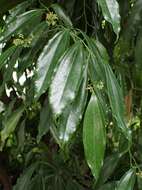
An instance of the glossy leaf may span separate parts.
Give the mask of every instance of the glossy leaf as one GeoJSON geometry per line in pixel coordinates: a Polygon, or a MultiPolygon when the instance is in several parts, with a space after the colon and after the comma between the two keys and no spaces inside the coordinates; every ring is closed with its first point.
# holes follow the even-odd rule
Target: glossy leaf
{"type": "Polygon", "coordinates": [[[66,26],[72,27],[72,23],[70,19],[65,13],[63,9],[57,4],[54,4],[51,6],[60,19],[63,21],[66,26]]]}
{"type": "Polygon", "coordinates": [[[70,139],[75,131],[76,131],[77,127],[79,124],[82,118],[84,111],[86,105],[87,95],[88,94],[86,89],[87,85],[87,76],[86,69],[83,80],[81,84],[75,100],[69,109],[64,111],[63,114],[62,118],[60,122],[59,131],[59,138],[63,144],[67,143],[70,139]]]}
{"type": "Polygon", "coordinates": [[[7,120],[8,121],[5,121],[3,125],[4,127],[2,131],[1,132],[1,139],[2,145],[3,145],[5,141],[9,136],[12,132],[14,132],[15,129],[21,117],[24,110],[23,107],[18,109],[12,114],[11,115],[7,120]]]}
{"type": "Polygon", "coordinates": [[[62,31],[57,33],[49,42],[45,47],[42,52],[37,61],[37,79],[35,83],[36,85],[36,98],[40,97],[41,94],[45,92],[48,88],[54,73],[60,58],[63,54],[67,48],[69,43],[70,38],[68,29],[67,31],[62,32],[62,31]]]}
{"type": "Polygon", "coordinates": [[[25,27],[28,25],[26,24],[29,24],[33,22],[33,21],[37,21],[37,19],[41,18],[42,14],[43,14],[43,10],[32,10],[27,12],[26,12],[16,17],[16,19],[15,19],[11,22],[8,24],[7,28],[5,28],[5,29],[1,34],[0,39],[0,43],[4,41],[4,40],[8,38],[18,30],[20,29],[20,30],[25,27]]]}
{"type": "Polygon", "coordinates": [[[92,94],[91,98],[86,111],[83,126],[83,141],[86,159],[89,166],[92,172],[93,176],[97,179],[98,179],[101,169],[103,165],[104,154],[105,152],[106,141],[105,122],[105,118],[103,113],[102,110],[100,102],[98,100],[97,96],[94,94],[92,94]]]}
{"type": "Polygon", "coordinates": [[[102,10],[103,15],[105,19],[106,20],[112,24],[114,32],[115,32],[117,36],[118,36],[118,35],[120,31],[120,18],[119,9],[119,5],[117,1],[118,0],[97,0],[97,1],[100,6],[102,10]]]}
{"type": "Polygon", "coordinates": [[[134,186],[136,177],[134,170],[130,169],[121,179],[118,184],[116,188],[116,190],[134,190],[134,186]]]}
{"type": "Polygon", "coordinates": [[[25,12],[25,11],[29,6],[31,4],[29,0],[28,1],[24,1],[24,2],[19,4],[15,7],[10,10],[9,13],[10,14],[6,20],[6,22],[7,24],[13,21],[16,17],[17,16],[25,12]]]}
{"type": "Polygon", "coordinates": [[[82,44],[80,42],[76,42],[69,50],[68,49],[60,61],[59,66],[51,84],[50,91],[50,103],[54,113],[58,115],[60,115],[63,110],[65,107],[73,102],[75,98],[80,85],[80,81],[82,80],[82,73],[85,68],[84,61],[84,57],[82,44]]]}

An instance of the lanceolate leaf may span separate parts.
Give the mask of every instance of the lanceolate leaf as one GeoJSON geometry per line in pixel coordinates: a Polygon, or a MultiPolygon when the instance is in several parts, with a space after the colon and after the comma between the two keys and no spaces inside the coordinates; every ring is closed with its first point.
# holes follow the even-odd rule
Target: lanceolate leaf
{"type": "Polygon", "coordinates": [[[106,141],[105,124],[105,119],[101,106],[100,102],[98,100],[97,96],[94,94],[92,94],[92,96],[88,105],[85,115],[83,127],[83,140],[85,153],[86,159],[91,170],[95,178],[98,179],[103,162],[105,150],[106,141]]]}
{"type": "Polygon", "coordinates": [[[80,42],[76,42],[69,50],[67,50],[65,54],[60,61],[60,64],[55,76],[51,84],[50,93],[50,103],[54,113],[58,115],[61,114],[62,110],[69,104],[73,102],[76,96],[76,94],[78,90],[83,76],[82,75],[84,68],[85,70],[84,59],[84,53],[82,44],[80,42]]]}
{"type": "Polygon", "coordinates": [[[129,139],[130,142],[131,140],[131,135],[129,130],[127,127],[124,119],[125,115],[124,101],[122,91],[118,82],[109,64],[109,61],[107,53],[104,47],[99,44],[98,41],[96,44],[95,40],[89,40],[90,47],[93,52],[94,56],[92,54],[90,65],[90,73],[91,81],[98,80],[98,79],[102,80],[106,89],[106,93],[108,96],[110,104],[112,111],[113,117],[114,117],[118,127],[119,127],[127,139],[129,139]]]}
{"type": "Polygon", "coordinates": [[[7,61],[15,51],[17,47],[15,46],[13,46],[11,47],[4,52],[0,55],[0,70],[7,62],[7,61]]]}
{"type": "Polygon", "coordinates": [[[136,176],[134,170],[133,171],[132,169],[128,171],[122,178],[118,184],[116,189],[114,190],[133,190],[134,188],[135,180],[136,176]]]}
{"type": "Polygon", "coordinates": [[[5,29],[1,34],[0,39],[0,43],[2,42],[16,32],[18,31],[16,30],[21,30],[23,28],[27,26],[27,24],[33,23],[32,22],[37,20],[37,19],[41,18],[42,14],[43,14],[43,10],[32,10],[30,11],[29,11],[18,16],[11,22],[8,25],[5,29]]]}
{"type": "Polygon", "coordinates": [[[42,52],[37,62],[37,71],[36,90],[36,96],[37,98],[48,89],[50,83],[54,73],[57,68],[57,63],[58,63],[60,58],[67,48],[69,43],[70,37],[68,29],[63,32],[63,31],[57,33],[49,42],[45,47],[42,52]]]}
{"type": "Polygon", "coordinates": [[[97,1],[100,6],[102,10],[103,15],[105,19],[106,20],[112,24],[114,32],[115,32],[117,36],[118,36],[118,35],[120,31],[120,18],[119,9],[119,5],[117,1],[118,0],[97,0],[97,1]]]}
{"type": "Polygon", "coordinates": [[[81,84],[75,100],[71,106],[67,111],[66,109],[64,114],[63,112],[63,117],[60,124],[59,129],[59,138],[63,144],[68,142],[73,134],[76,130],[78,125],[82,118],[84,111],[85,105],[86,107],[87,94],[88,94],[86,89],[87,85],[87,74],[86,70],[84,75],[85,75],[81,84]]]}
{"type": "Polygon", "coordinates": [[[109,98],[110,104],[112,111],[113,116],[115,119],[117,123],[117,125],[122,131],[125,136],[128,140],[131,140],[131,134],[129,130],[126,125],[124,118],[124,102],[123,98],[122,91],[109,65],[105,65],[105,69],[106,81],[108,97],[109,98]]]}
{"type": "Polygon", "coordinates": [[[2,131],[1,132],[1,139],[2,145],[9,136],[12,132],[14,132],[15,129],[19,121],[24,110],[23,107],[18,109],[10,116],[11,117],[6,120],[8,121],[5,121],[3,125],[4,125],[4,127],[2,131]]]}

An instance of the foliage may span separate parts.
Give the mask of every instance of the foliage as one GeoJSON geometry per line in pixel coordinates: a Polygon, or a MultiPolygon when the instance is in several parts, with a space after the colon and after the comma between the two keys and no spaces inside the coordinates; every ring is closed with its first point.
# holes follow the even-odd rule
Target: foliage
{"type": "Polygon", "coordinates": [[[34,189],[41,190],[83,190],[87,189],[92,190],[141,190],[142,185],[142,155],[141,151],[142,145],[141,137],[142,133],[141,125],[142,115],[142,64],[141,60],[142,34],[141,20],[142,8],[141,0],[132,1],[112,0],[67,0],[49,1],[35,0],[17,1],[13,3],[9,1],[1,11],[0,20],[0,147],[1,151],[0,160],[6,157],[7,163],[0,162],[0,181],[5,190],[10,190],[12,185],[14,190],[30,190],[34,189]]]}

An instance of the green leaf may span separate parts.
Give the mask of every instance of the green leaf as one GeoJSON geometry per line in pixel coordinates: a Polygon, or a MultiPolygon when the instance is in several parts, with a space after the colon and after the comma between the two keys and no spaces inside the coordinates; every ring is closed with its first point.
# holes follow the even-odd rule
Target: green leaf
{"type": "Polygon", "coordinates": [[[97,96],[94,94],[92,94],[91,98],[86,111],[83,126],[83,139],[85,154],[87,162],[92,172],[93,176],[97,179],[98,179],[101,169],[103,165],[104,154],[105,152],[106,141],[105,122],[105,117],[102,110],[100,102],[98,100],[97,96]]]}
{"type": "Polygon", "coordinates": [[[105,65],[105,71],[106,79],[107,91],[110,104],[112,110],[113,118],[114,116],[116,123],[117,121],[117,125],[121,130],[125,136],[130,142],[131,140],[131,133],[127,126],[126,125],[124,118],[125,111],[124,106],[124,101],[122,93],[122,91],[114,74],[110,66],[109,65],[105,65]]]}
{"type": "Polygon", "coordinates": [[[28,189],[28,188],[31,183],[31,179],[34,172],[38,165],[38,163],[33,163],[35,164],[32,164],[29,168],[25,170],[23,174],[18,178],[17,183],[14,187],[14,190],[24,190],[28,189]]]}
{"type": "Polygon", "coordinates": [[[116,188],[116,190],[133,190],[134,188],[135,181],[136,177],[134,170],[130,169],[121,179],[118,184],[116,188]]]}
{"type": "Polygon", "coordinates": [[[5,29],[1,34],[0,39],[0,43],[2,42],[8,38],[13,34],[19,30],[21,30],[27,26],[27,25],[32,23],[33,21],[37,21],[37,19],[41,18],[42,14],[43,14],[43,10],[33,10],[26,12],[16,17],[17,18],[12,21],[12,23],[11,21],[5,29]]]}
{"type": "Polygon", "coordinates": [[[72,27],[72,23],[70,19],[65,13],[61,7],[57,4],[54,4],[51,6],[57,15],[64,23],[67,27],[72,27]]]}
{"type": "Polygon", "coordinates": [[[138,189],[139,190],[141,190],[142,184],[142,177],[141,176],[137,176],[138,189]]]}
{"type": "Polygon", "coordinates": [[[119,5],[117,1],[118,0],[97,0],[97,1],[100,6],[102,10],[103,15],[105,19],[106,20],[112,24],[114,32],[115,32],[118,37],[120,30],[120,18],[119,9],[119,5]]]}
{"type": "Polygon", "coordinates": [[[22,47],[17,47],[11,56],[10,60],[8,62],[8,66],[5,70],[4,75],[4,80],[3,81],[4,83],[10,80],[12,80],[12,74],[14,70],[14,65],[15,67],[16,62],[18,59],[22,50],[22,47]]]}
{"type": "Polygon", "coordinates": [[[52,116],[51,113],[52,113],[50,108],[48,100],[46,100],[40,114],[40,121],[38,127],[38,132],[37,141],[39,142],[41,140],[42,136],[46,134],[50,128],[51,127],[53,126],[52,120],[52,116]]]}
{"type": "MultiPolygon", "coordinates": [[[[111,182],[113,183],[107,183],[103,185],[98,189],[96,190],[114,190],[116,186],[116,182],[111,182]]],[[[94,188],[94,190],[95,190],[95,189],[94,188]]]]}
{"type": "Polygon", "coordinates": [[[4,143],[11,133],[14,132],[15,129],[21,117],[24,110],[22,106],[21,108],[17,109],[16,111],[11,114],[11,116],[6,120],[8,121],[5,121],[3,125],[4,125],[4,127],[2,131],[1,132],[1,141],[3,146],[4,144],[4,143]]]}
{"type": "Polygon", "coordinates": [[[86,89],[87,85],[87,74],[86,69],[84,76],[83,80],[81,84],[75,100],[72,105],[68,109],[63,112],[63,114],[62,118],[60,122],[60,126],[58,126],[59,130],[59,138],[63,144],[63,145],[67,143],[70,139],[75,131],[76,131],[77,127],[79,124],[82,118],[86,104],[87,98],[87,94],[88,94],[86,89]]]}
{"type": "Polygon", "coordinates": [[[56,115],[60,115],[63,110],[67,105],[71,104],[74,100],[78,91],[80,84],[81,81],[83,76],[82,77],[82,72],[83,72],[85,68],[84,57],[84,53],[82,44],[80,42],[76,42],[69,50],[68,49],[60,61],[60,64],[54,77],[50,87],[50,98],[49,98],[52,109],[54,114],[56,115]]]}
{"type": "Polygon", "coordinates": [[[70,38],[69,31],[67,30],[59,32],[49,41],[49,43],[45,47],[42,52],[37,61],[37,79],[35,83],[36,87],[36,98],[40,97],[40,95],[44,93],[48,88],[54,73],[57,68],[57,65],[60,58],[67,48],[69,43],[70,38]]]}
{"type": "Polygon", "coordinates": [[[20,57],[19,63],[18,66],[18,75],[23,74],[23,72],[24,72],[26,68],[27,68],[34,64],[33,63],[37,61],[38,57],[36,56],[42,51],[44,47],[46,42],[45,41],[46,37],[44,36],[47,36],[48,28],[48,24],[45,22],[41,22],[41,23],[37,25],[31,33],[30,35],[32,38],[32,43],[30,44],[30,48],[26,49],[22,54],[20,57]]]}
{"type": "Polygon", "coordinates": [[[17,16],[23,13],[24,13],[31,3],[30,1],[24,1],[24,2],[19,4],[15,7],[10,10],[9,9],[9,14],[11,14],[7,17],[6,22],[7,24],[13,21],[16,17],[17,16]]]}
{"type": "Polygon", "coordinates": [[[105,158],[103,167],[102,167],[99,178],[96,185],[95,186],[96,188],[101,186],[102,184],[106,182],[113,173],[117,166],[120,159],[121,155],[117,153],[118,154],[114,154],[105,158]]]}
{"type": "Polygon", "coordinates": [[[15,46],[13,46],[11,47],[5,51],[0,55],[0,70],[7,62],[7,61],[12,55],[15,51],[17,47],[15,46]]]}

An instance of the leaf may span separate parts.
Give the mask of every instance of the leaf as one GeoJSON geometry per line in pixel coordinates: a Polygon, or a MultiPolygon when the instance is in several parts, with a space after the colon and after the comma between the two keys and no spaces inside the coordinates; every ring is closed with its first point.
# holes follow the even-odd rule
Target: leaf
{"type": "Polygon", "coordinates": [[[102,167],[99,178],[95,186],[96,188],[101,186],[102,184],[106,182],[113,173],[117,166],[120,159],[121,155],[116,153],[117,154],[114,154],[105,158],[103,167],[102,167]]]}
{"type": "Polygon", "coordinates": [[[59,130],[59,138],[63,144],[63,145],[67,143],[70,139],[76,130],[82,118],[84,111],[86,105],[87,97],[88,94],[86,89],[87,85],[87,74],[86,69],[84,76],[84,77],[81,84],[75,100],[71,106],[72,107],[69,107],[67,111],[66,109],[63,113],[62,120],[61,118],[60,125],[58,126],[59,130]]]}
{"type": "Polygon", "coordinates": [[[25,11],[29,6],[31,4],[30,1],[24,1],[24,2],[19,4],[15,7],[10,10],[9,9],[9,14],[11,14],[7,17],[6,21],[6,25],[7,24],[13,21],[16,17],[17,16],[25,12],[25,11]]]}
{"type": "Polygon", "coordinates": [[[6,120],[8,121],[5,121],[3,125],[4,125],[4,127],[2,131],[1,132],[1,141],[3,146],[4,144],[4,143],[11,133],[14,132],[15,129],[21,117],[24,110],[23,107],[20,107],[20,108],[16,110],[16,111],[11,114],[11,116],[6,120]]]}
{"type": "Polygon", "coordinates": [[[43,14],[43,10],[33,10],[26,12],[16,17],[17,18],[12,21],[12,23],[11,21],[5,29],[1,34],[0,39],[0,43],[1,43],[8,38],[13,34],[19,30],[20,30],[27,26],[27,24],[31,24],[32,22],[37,20],[37,19],[41,18],[42,14],[43,14]]]}
{"type": "Polygon", "coordinates": [[[4,80],[3,81],[4,83],[10,80],[12,80],[12,74],[14,70],[14,65],[15,67],[16,62],[18,59],[22,50],[22,47],[17,47],[11,56],[9,61],[8,62],[8,66],[5,70],[4,75],[4,80]]]}
{"type": "Polygon", "coordinates": [[[24,119],[20,126],[17,132],[18,144],[18,150],[23,151],[24,147],[25,137],[25,121],[24,119]]]}
{"type": "Polygon", "coordinates": [[[116,182],[111,182],[113,183],[107,183],[103,185],[98,189],[96,190],[114,190],[116,186],[116,182]]]}
{"type": "Polygon", "coordinates": [[[14,187],[14,190],[23,190],[28,189],[28,188],[31,183],[31,178],[34,172],[38,165],[38,163],[33,163],[35,164],[32,164],[29,168],[25,170],[23,174],[18,178],[17,183],[14,187]]]}
{"type": "Polygon", "coordinates": [[[35,62],[36,62],[38,57],[37,57],[44,47],[46,42],[45,41],[46,38],[44,37],[47,35],[48,29],[48,24],[45,22],[41,22],[41,23],[37,25],[31,33],[30,35],[32,38],[32,43],[30,44],[30,48],[28,48],[26,52],[25,50],[20,57],[19,63],[18,66],[18,71],[20,72],[16,73],[20,76],[20,74],[24,74],[22,73],[24,72],[26,68],[30,67],[35,62]]]}
{"type": "Polygon", "coordinates": [[[115,119],[117,123],[117,125],[122,131],[126,138],[127,139],[130,141],[131,141],[131,135],[130,131],[127,127],[124,118],[124,102],[121,88],[120,87],[115,76],[112,71],[111,67],[109,65],[105,65],[105,71],[106,79],[107,91],[110,104],[112,111],[113,116],[115,119]]]}
{"type": "Polygon", "coordinates": [[[136,177],[134,170],[130,169],[121,179],[118,184],[116,188],[116,190],[133,190],[134,188],[135,181],[136,177]]]}
{"type": "Polygon", "coordinates": [[[104,154],[105,152],[106,141],[105,122],[105,117],[102,110],[100,102],[98,100],[97,96],[94,94],[92,94],[91,98],[86,111],[84,119],[83,128],[83,141],[86,159],[89,166],[92,172],[93,176],[97,179],[98,179],[101,169],[103,165],[104,154]]]}
{"type": "Polygon", "coordinates": [[[72,27],[72,23],[70,19],[65,13],[61,7],[57,4],[54,4],[51,6],[59,18],[64,22],[65,26],[70,27],[72,27]]]}
{"type": "Polygon", "coordinates": [[[112,24],[114,32],[116,33],[117,37],[118,37],[120,30],[120,18],[119,9],[119,5],[117,1],[118,0],[97,0],[97,1],[100,6],[102,10],[103,15],[105,19],[106,20],[112,24]]]}
{"type": "Polygon", "coordinates": [[[100,80],[104,83],[104,86],[109,99],[110,104],[112,111],[113,117],[114,117],[118,127],[129,141],[130,143],[131,141],[131,132],[127,127],[124,119],[125,117],[125,113],[124,100],[121,87],[120,86],[109,64],[109,61],[107,53],[104,47],[94,40],[92,40],[90,39],[88,43],[90,47],[93,52],[93,54],[91,58],[91,61],[89,66],[90,76],[91,81],[100,80]]]}
{"type": "Polygon", "coordinates": [[[40,121],[38,127],[38,132],[37,141],[39,142],[41,140],[42,136],[44,136],[53,125],[52,121],[52,117],[51,113],[52,113],[50,108],[48,100],[46,100],[40,114],[40,121]]]}
{"type": "Polygon", "coordinates": [[[76,42],[69,50],[68,49],[60,61],[59,66],[51,84],[50,89],[50,96],[49,98],[52,109],[54,114],[59,116],[65,107],[73,102],[75,98],[80,85],[80,81],[82,80],[82,73],[85,68],[84,61],[84,57],[82,44],[80,42],[76,42]]]}
{"type": "Polygon", "coordinates": [[[0,70],[7,62],[7,61],[12,55],[15,51],[17,47],[15,46],[13,46],[11,47],[5,51],[0,55],[0,70]]]}
{"type": "Polygon", "coordinates": [[[142,184],[142,177],[141,176],[137,176],[138,189],[139,190],[141,190],[142,184]]]}
{"type": "Polygon", "coordinates": [[[40,95],[44,93],[48,88],[56,68],[57,68],[57,64],[60,58],[67,48],[69,43],[70,38],[68,29],[63,32],[63,31],[57,33],[49,42],[45,47],[42,52],[37,61],[37,79],[35,83],[36,87],[36,98],[40,97],[40,95]]]}

